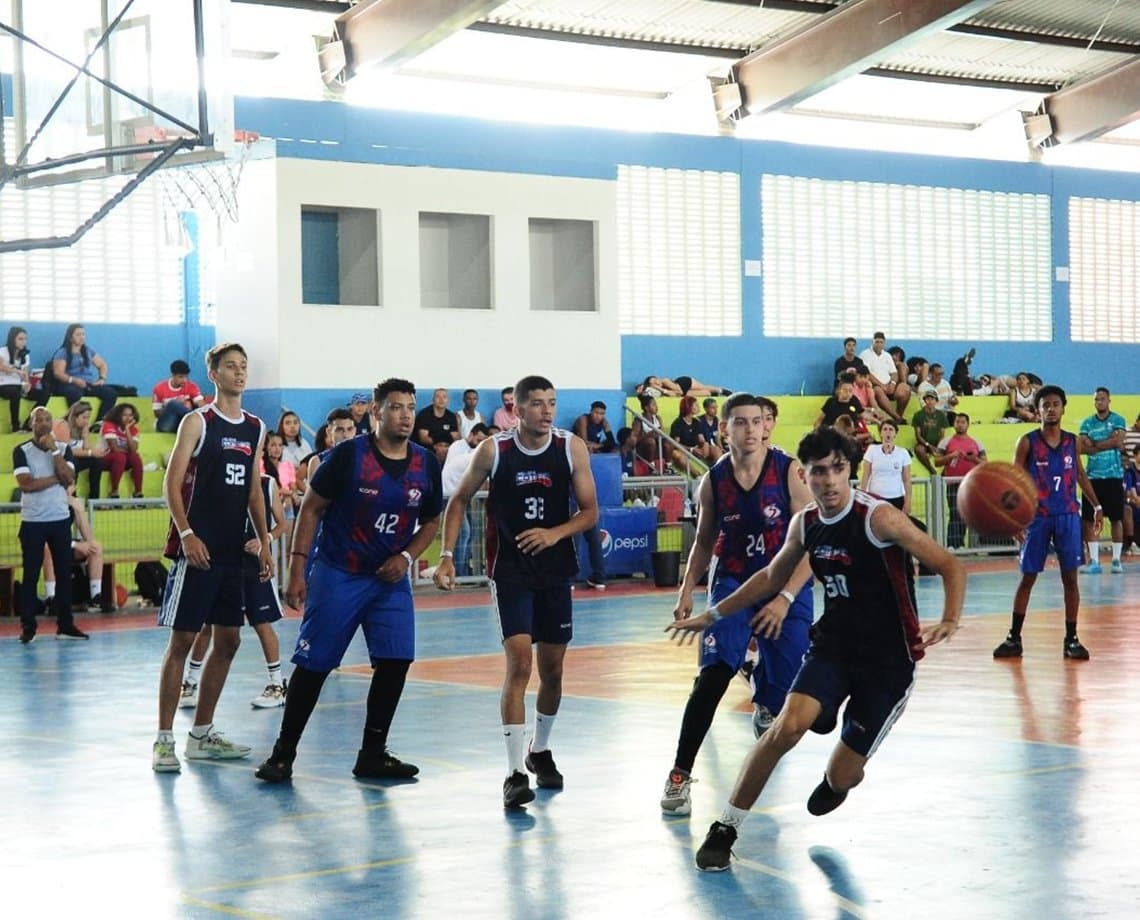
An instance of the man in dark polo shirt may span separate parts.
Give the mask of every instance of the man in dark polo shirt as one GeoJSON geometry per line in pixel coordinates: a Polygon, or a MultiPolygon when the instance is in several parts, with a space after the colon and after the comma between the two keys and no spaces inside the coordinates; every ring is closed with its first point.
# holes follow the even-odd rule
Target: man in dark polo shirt
{"type": "Polygon", "coordinates": [[[76,480],[70,446],[57,446],[52,434],[52,416],[47,407],[34,408],[29,419],[33,436],[13,449],[13,470],[21,495],[21,521],[19,536],[22,552],[23,580],[21,602],[21,643],[28,644],[34,641],[37,632],[36,613],[36,592],[47,544],[57,572],[61,573],[54,600],[58,639],[88,639],[87,635],[74,624],[71,608],[71,531],[67,489],[76,480]]]}
{"type": "Polygon", "coordinates": [[[440,388],[434,391],[431,405],[417,413],[414,424],[416,441],[423,446],[433,450],[440,464],[444,463],[448,449],[453,442],[460,439],[458,417],[448,409],[449,394],[447,389],[440,388]]]}

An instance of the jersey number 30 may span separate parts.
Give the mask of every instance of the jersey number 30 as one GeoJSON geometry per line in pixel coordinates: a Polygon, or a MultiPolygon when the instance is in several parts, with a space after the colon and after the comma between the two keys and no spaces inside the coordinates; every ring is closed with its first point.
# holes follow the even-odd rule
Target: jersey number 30
{"type": "Polygon", "coordinates": [[[824,585],[824,589],[827,596],[832,598],[839,597],[850,597],[849,593],[846,576],[841,574],[823,576],[824,585]]]}

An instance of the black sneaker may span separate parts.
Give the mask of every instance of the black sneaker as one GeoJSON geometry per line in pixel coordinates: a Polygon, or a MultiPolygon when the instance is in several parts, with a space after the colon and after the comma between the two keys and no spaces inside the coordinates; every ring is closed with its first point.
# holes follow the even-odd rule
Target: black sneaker
{"type": "Polygon", "coordinates": [[[731,849],[737,838],[737,832],[734,827],[716,821],[711,826],[704,842],[696,853],[695,861],[698,868],[703,871],[723,871],[729,868],[731,860],[731,849]]]}
{"type": "Polygon", "coordinates": [[[529,751],[524,762],[527,770],[536,775],[536,784],[539,788],[550,789],[562,789],[564,784],[563,776],[557,769],[550,750],[538,752],[529,751]]]}
{"type": "Polygon", "coordinates": [[[1090,654],[1075,635],[1071,638],[1066,638],[1063,645],[1063,656],[1066,659],[1079,660],[1090,660],[1090,654]]]}
{"type": "Polygon", "coordinates": [[[269,783],[280,783],[290,780],[292,776],[292,765],[295,758],[295,753],[284,752],[275,744],[270,756],[258,767],[255,773],[255,777],[269,783]]]}
{"type": "Polygon", "coordinates": [[[66,640],[88,640],[89,636],[75,625],[70,623],[70,625],[57,628],[56,638],[66,640]]]}
{"type": "Polygon", "coordinates": [[[503,798],[504,808],[518,808],[534,800],[535,794],[529,784],[529,778],[523,773],[515,771],[503,782],[503,798]]]}
{"type": "Polygon", "coordinates": [[[19,640],[21,643],[26,645],[31,643],[35,640],[37,629],[34,624],[30,626],[23,626],[20,635],[19,640]]]}
{"type": "Polygon", "coordinates": [[[419,767],[400,760],[388,750],[376,751],[367,751],[362,749],[358,752],[358,756],[352,772],[355,777],[362,778],[411,779],[419,773],[419,767]]]}
{"type": "Polygon", "coordinates": [[[840,806],[845,800],[848,794],[846,791],[840,792],[835,791],[829,784],[825,776],[821,782],[810,795],[807,804],[807,809],[812,815],[819,816],[825,815],[840,806]]]}
{"type": "Polygon", "coordinates": [[[1022,643],[1020,637],[1014,637],[1012,633],[1007,635],[1006,639],[994,649],[993,656],[995,659],[1008,658],[1021,658],[1023,653],[1022,643]]]}

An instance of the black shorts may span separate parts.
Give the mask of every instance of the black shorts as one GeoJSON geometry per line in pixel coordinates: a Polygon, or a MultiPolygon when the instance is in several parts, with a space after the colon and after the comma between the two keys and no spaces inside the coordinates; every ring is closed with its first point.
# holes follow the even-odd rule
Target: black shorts
{"type": "Polygon", "coordinates": [[[198,569],[189,565],[186,557],[181,556],[174,560],[168,576],[162,604],[158,614],[158,624],[182,631],[199,632],[204,624],[238,628],[243,624],[245,609],[244,575],[245,569],[240,559],[228,564],[213,559],[209,569],[198,569]]]}
{"type": "Polygon", "coordinates": [[[904,662],[892,667],[873,661],[853,661],[845,656],[828,653],[812,645],[790,687],[789,693],[802,693],[819,701],[824,709],[818,722],[834,724],[834,718],[846,698],[840,739],[859,755],[870,758],[904,710],[913,686],[914,663],[904,662]]]}
{"type": "Polygon", "coordinates": [[[256,573],[251,575],[247,570],[243,586],[243,599],[245,618],[250,626],[256,626],[265,623],[272,623],[282,618],[282,609],[279,598],[277,584],[275,578],[262,582],[256,573]]]}
{"type": "Polygon", "coordinates": [[[687,395],[692,386],[692,377],[687,375],[684,375],[673,378],[674,381],[681,390],[683,395],[687,395]]]}
{"type": "MultiPolygon", "coordinates": [[[[1102,509],[1104,518],[1117,523],[1123,519],[1124,500],[1123,479],[1093,479],[1089,478],[1102,509]]],[[[1091,523],[1095,517],[1092,503],[1082,494],[1082,509],[1081,514],[1082,520],[1091,523]]]]}
{"type": "Polygon", "coordinates": [[[566,645],[572,639],[572,608],[570,583],[544,588],[533,588],[518,584],[491,581],[492,604],[499,622],[501,640],[522,634],[529,634],[534,642],[566,645]]]}

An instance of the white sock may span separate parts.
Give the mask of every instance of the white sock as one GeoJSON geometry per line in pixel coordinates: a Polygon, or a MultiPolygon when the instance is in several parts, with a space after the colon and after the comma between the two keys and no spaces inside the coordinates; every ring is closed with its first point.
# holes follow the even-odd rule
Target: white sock
{"type": "Polygon", "coordinates": [[[199,682],[200,674],[202,668],[203,662],[199,661],[189,660],[186,676],[186,682],[196,686],[199,682]]]}
{"type": "Polygon", "coordinates": [[[525,773],[526,738],[526,724],[511,725],[503,724],[503,732],[507,748],[508,760],[508,768],[511,773],[517,772],[525,773]]]}
{"type": "Polygon", "coordinates": [[[549,738],[557,715],[546,715],[536,710],[536,718],[534,734],[530,747],[532,752],[541,752],[549,749],[549,738]]]}
{"type": "Polygon", "coordinates": [[[1090,564],[1095,564],[1099,562],[1100,545],[1099,541],[1089,541],[1089,548],[1090,564]]]}
{"type": "Polygon", "coordinates": [[[190,731],[190,735],[196,739],[200,739],[206,736],[212,728],[212,723],[207,723],[203,725],[194,725],[190,731]]]}
{"type": "Polygon", "coordinates": [[[281,669],[281,665],[280,660],[267,664],[267,670],[270,685],[282,686],[281,669]]]}
{"type": "Polygon", "coordinates": [[[750,811],[746,809],[740,809],[728,803],[720,819],[721,823],[737,828],[741,826],[749,815],[750,811]]]}
{"type": "Polygon", "coordinates": [[[174,735],[172,730],[158,730],[156,738],[156,742],[168,742],[173,743],[174,739],[174,735]]]}
{"type": "Polygon", "coordinates": [[[56,581],[45,581],[45,594],[47,598],[54,598],[56,591],[56,581]]]}
{"type": "Polygon", "coordinates": [[[1120,562],[1123,546],[1123,542],[1112,542],[1112,558],[1114,562],[1120,562]]]}
{"type": "Polygon", "coordinates": [[[102,578],[89,579],[90,591],[92,598],[96,597],[101,593],[102,587],[102,578]]]}

